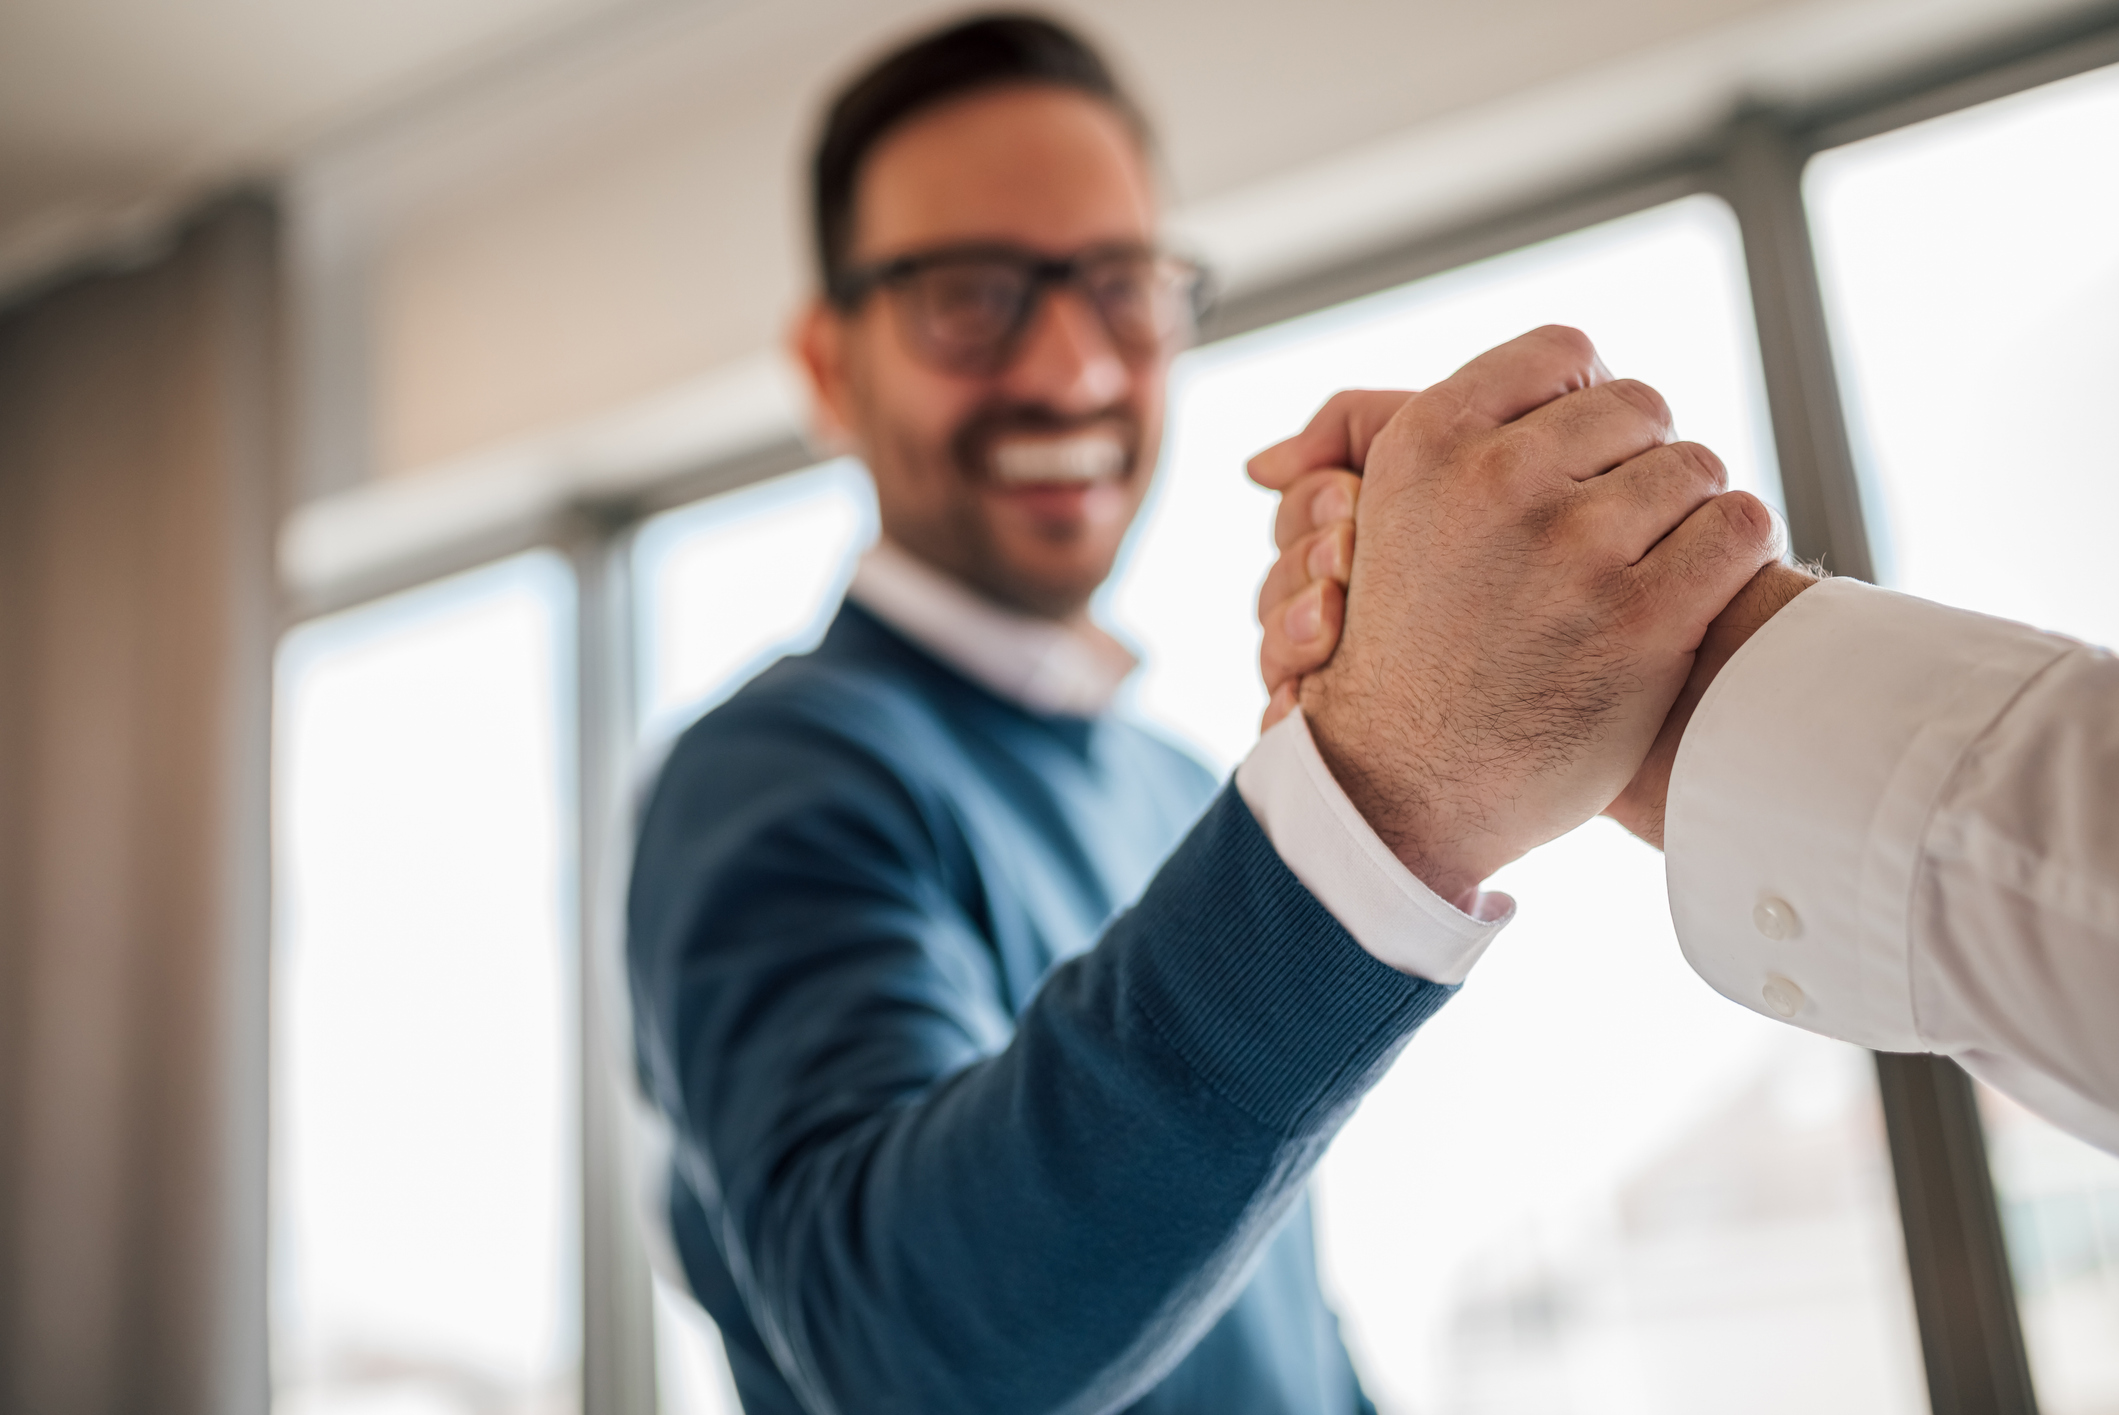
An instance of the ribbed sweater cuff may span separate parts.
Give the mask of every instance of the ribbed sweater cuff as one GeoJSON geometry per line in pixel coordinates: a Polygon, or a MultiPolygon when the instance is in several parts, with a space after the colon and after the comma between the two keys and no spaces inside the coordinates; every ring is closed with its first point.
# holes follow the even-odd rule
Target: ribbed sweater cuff
{"type": "Polygon", "coordinates": [[[1268,1127],[1294,1133],[1339,1112],[1368,1089],[1418,1026],[1457,990],[1393,970],[1365,951],[1284,865],[1234,787],[1224,790],[1156,877],[1135,909],[1136,947],[1129,961],[1132,993],[1150,1025],[1217,1093],[1268,1127]]]}

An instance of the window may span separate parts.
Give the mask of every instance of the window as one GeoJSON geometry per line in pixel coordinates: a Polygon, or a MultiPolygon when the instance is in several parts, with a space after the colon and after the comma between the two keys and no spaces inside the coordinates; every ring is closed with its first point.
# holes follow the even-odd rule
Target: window
{"type": "MultiPolygon", "coordinates": [[[[1929,598],[2004,615],[2108,644],[2119,643],[2119,606],[2111,528],[2119,522],[2119,467],[2108,423],[2119,372],[2119,183],[2119,68],[2096,71],[1820,155],[1807,172],[1806,191],[1880,570],[1885,582],[1929,598]]],[[[2119,1408],[2119,1160],[2075,1141],[1997,1095],[1984,1091],[1982,1106],[2039,1405],[2046,1415],[2085,1415],[2119,1408]]]]}
{"type": "Polygon", "coordinates": [[[852,461],[840,461],[784,476],[664,514],[642,526],[633,554],[640,648],[638,698],[641,728],[651,741],[666,738],[781,656],[814,646],[837,607],[858,552],[873,538],[873,496],[865,471],[852,461]]]}
{"type": "Polygon", "coordinates": [[[2097,71],[1820,155],[1809,165],[1805,188],[1881,579],[1909,592],[2109,643],[2119,642],[2119,597],[2111,577],[2111,526],[2119,522],[2119,457],[2103,417],[2119,379],[2119,346],[2108,333],[2119,305],[2119,72],[2116,68],[2097,71]]]}
{"type": "Polygon", "coordinates": [[[310,624],[290,635],[280,650],[276,804],[280,906],[273,980],[273,1348],[278,1415],[420,1412],[425,1415],[558,1415],[578,1408],[579,1316],[577,1074],[563,742],[570,729],[570,578],[558,557],[539,552],[310,624]]]}
{"type": "MultiPolygon", "coordinates": [[[[659,761],[659,750],[705,709],[725,698],[777,658],[814,647],[837,608],[858,552],[874,537],[873,497],[865,470],[840,460],[667,512],[642,526],[632,553],[639,658],[638,723],[645,764],[659,761]]],[[[657,1273],[654,1298],[659,1400],[665,1415],[736,1415],[739,1406],[712,1320],[691,1299],[680,1272],[657,1273]]]]}

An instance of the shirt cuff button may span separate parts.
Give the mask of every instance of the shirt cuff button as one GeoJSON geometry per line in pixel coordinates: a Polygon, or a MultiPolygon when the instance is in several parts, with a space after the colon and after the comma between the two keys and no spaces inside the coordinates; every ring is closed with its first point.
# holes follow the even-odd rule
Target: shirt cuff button
{"type": "Polygon", "coordinates": [[[1753,922],[1759,933],[1770,940],[1781,941],[1793,938],[1799,930],[1799,920],[1794,910],[1785,900],[1775,897],[1766,897],[1754,907],[1753,922]]]}
{"type": "Polygon", "coordinates": [[[1805,1000],[1805,994],[1794,982],[1778,975],[1769,975],[1762,990],[1761,995],[1768,1009],[1775,1015],[1784,1019],[1793,1018],[1801,1009],[1805,1000]]]}

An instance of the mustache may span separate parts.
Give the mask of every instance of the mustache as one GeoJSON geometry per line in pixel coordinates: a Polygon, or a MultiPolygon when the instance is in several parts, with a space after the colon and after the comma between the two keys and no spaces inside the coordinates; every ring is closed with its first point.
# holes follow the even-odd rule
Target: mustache
{"type": "Polygon", "coordinates": [[[1013,402],[992,402],[977,409],[961,423],[950,439],[951,453],[961,474],[970,482],[992,481],[992,452],[995,445],[1011,435],[1058,436],[1092,430],[1114,434],[1126,453],[1121,478],[1132,475],[1138,459],[1141,439],[1138,420],[1129,409],[1115,405],[1086,414],[1065,414],[1044,405],[1013,402]]]}

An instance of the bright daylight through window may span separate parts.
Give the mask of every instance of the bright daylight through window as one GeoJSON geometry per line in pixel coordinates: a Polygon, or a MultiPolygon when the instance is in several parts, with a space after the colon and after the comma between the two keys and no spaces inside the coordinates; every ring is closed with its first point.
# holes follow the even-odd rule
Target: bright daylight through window
{"type": "Polygon", "coordinates": [[[571,729],[571,581],[558,557],[539,552],[304,626],[280,650],[276,814],[279,915],[274,966],[273,1349],[277,1415],[482,1411],[558,1415],[578,1409],[579,1310],[577,1074],[563,743],[571,729]]]}
{"type": "MultiPolygon", "coordinates": [[[[1839,1412],[1890,1415],[1922,1409],[1924,1394],[1873,1076],[1863,1052],[1772,1025],[1708,991],[1678,955],[1655,852],[1599,820],[1496,879],[1522,903],[1521,917],[1346,1128],[1319,1176],[1322,1267],[1365,1379],[1385,1411],[1839,1412]]],[[[1485,348],[1541,322],[1572,322],[1591,332],[1614,370],[1655,383],[1678,411],[1681,432],[1719,450],[1737,484],[1778,500],[1736,228],[1723,204],[1697,196],[1200,350],[1180,361],[1163,479],[1103,611],[1145,656],[1129,709],[1186,741],[1224,772],[1255,742],[1261,706],[1251,599],[1270,558],[1271,500],[1241,475],[1246,456],[1294,429],[1337,387],[1427,385],[1485,348]]],[[[643,714],[651,740],[726,693],[776,649],[814,641],[873,514],[859,483],[841,463],[671,514],[643,531],[637,551],[643,714]]],[[[686,1357],[670,1405],[699,1415],[718,1408],[706,1360],[686,1357]]],[[[665,1338],[698,1343],[671,1319],[665,1338]]]]}
{"type": "MultiPolygon", "coordinates": [[[[851,461],[836,461],[666,513],[642,526],[631,547],[639,665],[634,695],[641,748],[636,785],[644,792],[674,733],[780,656],[814,647],[837,606],[858,553],[874,538],[874,497],[865,473],[851,461]]],[[[655,1281],[654,1316],[660,1395],[667,1415],[737,1415],[736,1397],[713,1325],[686,1294],[682,1276],[668,1259],[655,1281]]],[[[651,1253],[671,1254],[669,1243],[651,1242],[651,1253]]],[[[660,1136],[648,1148],[660,1152],[660,1136]]]]}
{"type": "MultiPolygon", "coordinates": [[[[2119,467],[2109,422],[2119,375],[2119,145],[2119,68],[2096,71],[1824,154],[1813,161],[1805,184],[1882,580],[1932,599],[2015,618],[2107,645],[2119,643],[2119,582],[2112,536],[2119,521],[2119,467]]],[[[2119,1160],[2077,1142],[1990,1092],[1982,1104],[2040,1410],[2046,1415],[2100,1415],[2119,1410],[2119,1160]]]]}

